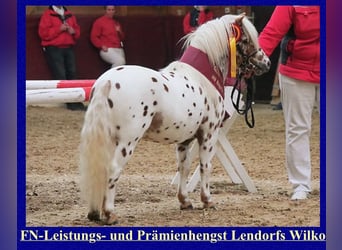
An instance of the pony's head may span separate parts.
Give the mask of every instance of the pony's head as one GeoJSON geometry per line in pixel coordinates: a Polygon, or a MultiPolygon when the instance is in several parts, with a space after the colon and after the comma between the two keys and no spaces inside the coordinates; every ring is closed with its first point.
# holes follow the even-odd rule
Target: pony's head
{"type": "Polygon", "coordinates": [[[215,68],[219,69],[224,79],[228,76],[228,72],[231,67],[232,63],[236,58],[237,73],[242,75],[247,78],[254,74],[256,75],[260,75],[268,71],[270,68],[271,63],[269,59],[260,47],[258,41],[258,34],[253,24],[246,18],[244,14],[239,15],[225,15],[220,18],[212,20],[199,26],[197,30],[183,37],[185,41],[183,48],[187,48],[190,45],[206,53],[210,62],[215,68]],[[233,46],[230,40],[235,39],[236,42],[233,46]],[[237,53],[232,53],[233,49],[237,53]]]}
{"type": "MultiPolygon", "coordinates": [[[[270,60],[268,57],[260,47],[258,41],[258,33],[255,28],[253,24],[245,17],[245,13],[237,16],[228,15],[221,17],[226,26],[230,38],[232,33],[235,38],[236,42],[236,50],[237,62],[239,74],[241,74],[247,78],[253,74],[260,75],[269,71],[271,64],[270,60]]],[[[232,50],[233,48],[229,48],[232,50]]]]}

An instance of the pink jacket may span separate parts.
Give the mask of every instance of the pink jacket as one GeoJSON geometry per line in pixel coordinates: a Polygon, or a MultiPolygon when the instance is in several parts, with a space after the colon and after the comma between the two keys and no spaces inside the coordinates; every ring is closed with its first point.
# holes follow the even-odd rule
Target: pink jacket
{"type": "Polygon", "coordinates": [[[283,59],[279,67],[279,72],[284,75],[293,78],[314,83],[320,83],[320,10],[319,6],[277,6],[274,11],[269,21],[259,36],[259,42],[260,46],[269,57],[277,46],[286,35],[292,27],[293,33],[281,47],[281,58],[283,59]]]}

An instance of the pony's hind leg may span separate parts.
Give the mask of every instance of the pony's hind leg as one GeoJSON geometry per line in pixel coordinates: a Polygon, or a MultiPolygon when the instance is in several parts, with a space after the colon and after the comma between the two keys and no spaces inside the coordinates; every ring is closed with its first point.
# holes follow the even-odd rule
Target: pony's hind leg
{"type": "Polygon", "coordinates": [[[121,143],[116,146],[114,156],[108,169],[108,174],[106,186],[106,191],[105,196],[103,202],[103,209],[102,207],[104,218],[104,223],[109,225],[118,223],[118,219],[114,212],[114,206],[115,198],[117,183],[124,167],[132,156],[136,143],[121,143]]]}
{"type": "Polygon", "coordinates": [[[104,218],[104,223],[109,225],[118,223],[118,221],[117,217],[114,212],[114,203],[116,191],[116,188],[117,182],[121,174],[123,167],[123,166],[118,165],[113,159],[113,162],[110,167],[109,172],[109,173],[106,185],[107,185],[106,190],[105,196],[103,202],[103,209],[102,207],[104,218]]]}
{"type": "Polygon", "coordinates": [[[180,175],[180,179],[178,189],[178,199],[180,203],[180,209],[192,209],[193,207],[188,197],[187,182],[187,180],[189,173],[191,163],[190,154],[190,144],[191,140],[178,144],[177,143],[176,155],[177,153],[178,170],[180,175]]]}

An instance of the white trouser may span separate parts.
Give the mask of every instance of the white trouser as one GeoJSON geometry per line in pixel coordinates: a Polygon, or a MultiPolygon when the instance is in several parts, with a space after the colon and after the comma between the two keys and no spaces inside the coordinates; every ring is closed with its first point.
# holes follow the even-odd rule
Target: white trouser
{"type": "Polygon", "coordinates": [[[316,101],[318,109],[320,109],[320,91],[319,84],[315,84],[295,79],[279,74],[279,81],[281,93],[281,99],[285,123],[286,151],[286,164],[289,180],[293,187],[293,191],[304,191],[311,192],[311,166],[310,143],[310,138],[312,118],[312,112],[316,101]]]}
{"type": "Polygon", "coordinates": [[[123,65],[126,63],[125,58],[125,54],[123,49],[121,48],[108,48],[108,50],[106,52],[102,50],[100,50],[100,57],[106,62],[112,65],[112,67],[123,65]]]}

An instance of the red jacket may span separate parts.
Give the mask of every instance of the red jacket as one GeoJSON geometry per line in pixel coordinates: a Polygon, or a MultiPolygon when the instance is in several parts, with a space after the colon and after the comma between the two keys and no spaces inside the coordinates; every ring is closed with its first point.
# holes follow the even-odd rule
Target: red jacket
{"type": "Polygon", "coordinates": [[[191,12],[197,10],[192,10],[186,14],[183,20],[183,30],[185,34],[187,34],[193,31],[199,26],[204,23],[213,19],[213,12],[209,11],[210,10],[204,11],[198,11],[198,17],[197,22],[195,25],[191,25],[191,12]]]}
{"type": "Polygon", "coordinates": [[[124,34],[121,27],[120,23],[116,21],[116,20],[112,18],[108,18],[107,16],[102,16],[95,20],[93,24],[91,31],[90,37],[92,44],[96,47],[100,49],[104,46],[108,47],[109,48],[121,48],[122,46],[121,42],[124,40],[124,34]],[[116,27],[118,27],[120,31],[119,33],[116,29],[116,27]]]}
{"type": "Polygon", "coordinates": [[[68,47],[73,46],[76,42],[76,41],[80,36],[80,28],[77,22],[76,17],[70,12],[66,8],[64,14],[65,22],[75,30],[75,34],[71,35],[66,31],[61,31],[60,28],[63,22],[60,16],[50,7],[43,14],[40,20],[38,32],[41,39],[41,46],[47,46],[68,47]]]}
{"type": "Polygon", "coordinates": [[[260,46],[265,52],[269,56],[292,27],[293,31],[292,38],[288,39],[288,41],[282,48],[282,57],[286,54],[286,58],[280,63],[279,68],[280,73],[289,77],[314,83],[320,83],[320,10],[319,6],[277,6],[274,11],[269,21],[259,36],[259,42],[260,46]]]}

